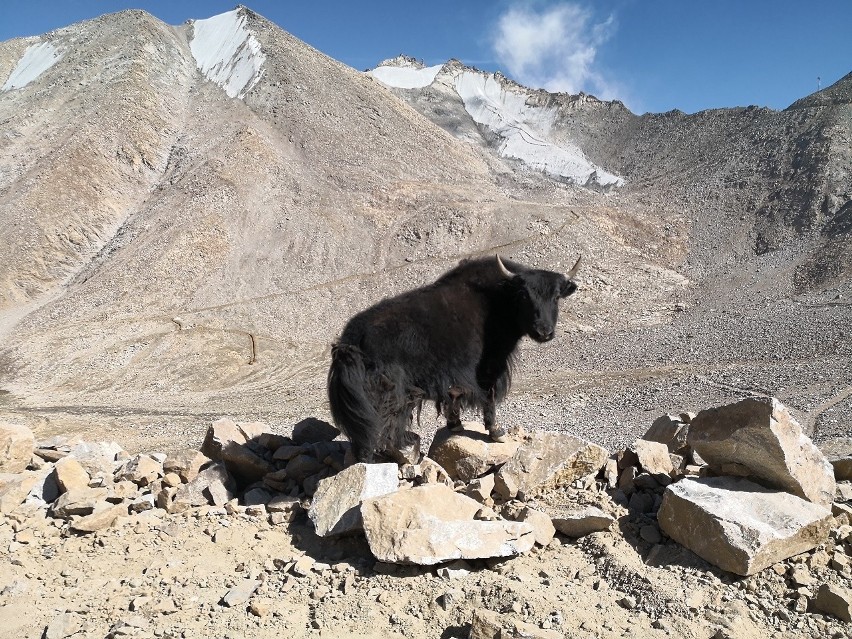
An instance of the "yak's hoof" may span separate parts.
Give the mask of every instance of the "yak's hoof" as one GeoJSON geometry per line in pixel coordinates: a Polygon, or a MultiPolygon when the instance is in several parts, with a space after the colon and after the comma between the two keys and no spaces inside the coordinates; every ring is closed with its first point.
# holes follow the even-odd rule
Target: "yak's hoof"
{"type": "Polygon", "coordinates": [[[461,421],[457,422],[448,422],[447,425],[448,430],[455,432],[460,432],[464,430],[464,427],[461,421]]]}
{"type": "Polygon", "coordinates": [[[507,441],[509,433],[503,426],[499,425],[494,425],[488,428],[489,435],[491,440],[495,442],[502,443],[507,441]]]}

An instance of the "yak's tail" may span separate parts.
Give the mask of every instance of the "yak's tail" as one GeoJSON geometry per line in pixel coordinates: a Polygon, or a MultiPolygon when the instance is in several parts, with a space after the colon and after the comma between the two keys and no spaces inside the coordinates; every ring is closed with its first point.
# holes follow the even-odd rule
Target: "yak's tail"
{"type": "Polygon", "coordinates": [[[328,394],[332,416],[336,424],[349,439],[352,445],[355,458],[359,461],[371,462],[383,430],[380,418],[368,394],[369,379],[362,352],[357,348],[346,344],[335,344],[332,349],[332,360],[328,375],[328,394]]]}

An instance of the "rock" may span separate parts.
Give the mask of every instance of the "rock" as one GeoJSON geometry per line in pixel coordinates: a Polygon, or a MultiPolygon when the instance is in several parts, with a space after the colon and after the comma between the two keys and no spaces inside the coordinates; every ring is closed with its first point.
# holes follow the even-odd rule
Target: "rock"
{"type": "Polygon", "coordinates": [[[689,447],[687,439],[689,424],[683,421],[680,416],[666,414],[656,419],[646,433],[642,436],[642,440],[665,444],[669,452],[679,454],[685,455],[689,447]]]}
{"type": "Polygon", "coordinates": [[[535,541],[532,529],[527,523],[504,521],[492,513],[484,513],[482,505],[442,484],[428,484],[414,488],[403,489],[387,495],[365,500],[361,507],[365,533],[371,550],[378,560],[389,563],[432,565],[458,559],[466,559],[514,556],[530,550],[535,541]],[[476,519],[484,515],[490,520],[476,519]]]}
{"type": "Polygon", "coordinates": [[[262,582],[258,580],[248,580],[243,580],[236,586],[230,589],[221,600],[221,604],[226,607],[240,606],[246,603],[260,586],[262,582]]]}
{"type": "Polygon", "coordinates": [[[456,560],[441,567],[436,571],[437,575],[443,579],[452,580],[457,579],[461,579],[467,576],[471,573],[472,569],[469,563],[463,560],[456,560]]]}
{"type": "Polygon", "coordinates": [[[501,614],[485,609],[478,609],[474,611],[469,635],[469,639],[562,639],[564,635],[560,632],[549,629],[541,628],[532,624],[509,618],[505,614],[501,614]]]}
{"type": "Polygon", "coordinates": [[[503,635],[502,622],[505,616],[486,609],[478,609],[474,611],[469,635],[469,639],[502,639],[503,635]]]}
{"type": "Polygon", "coordinates": [[[245,444],[249,441],[244,432],[236,422],[227,418],[221,418],[213,423],[208,429],[205,439],[202,445],[201,452],[212,460],[222,461],[233,476],[244,486],[260,480],[268,473],[275,471],[275,467],[268,461],[253,451],[245,444]]]}
{"type": "Polygon", "coordinates": [[[537,544],[543,547],[548,545],[555,535],[556,530],[549,515],[541,511],[525,506],[518,516],[517,521],[523,522],[529,524],[533,530],[534,537],[537,544]]]}
{"type": "Polygon", "coordinates": [[[667,488],[657,518],[663,532],[709,562],[727,571],[742,575],[751,575],[777,562],[815,547],[827,539],[833,517],[828,509],[780,491],[768,489],[742,478],[715,477],[699,479],[685,479],[667,488]]]}
{"type": "Polygon", "coordinates": [[[33,487],[37,485],[42,479],[40,471],[27,471],[27,472],[16,474],[4,475],[5,479],[2,480],[0,491],[0,513],[10,513],[22,505],[33,487]]]}
{"type": "Polygon", "coordinates": [[[423,483],[442,483],[452,487],[453,481],[448,472],[438,463],[434,460],[426,456],[416,466],[417,472],[423,483]]]}
{"type": "Polygon", "coordinates": [[[394,492],[398,489],[398,466],[393,463],[369,464],[359,463],[345,469],[334,476],[321,480],[312,501],[308,514],[314,525],[317,535],[323,537],[354,532],[363,529],[360,506],[364,500],[394,492]]]}
{"type": "Polygon", "coordinates": [[[272,525],[281,525],[289,523],[295,519],[302,511],[302,507],[298,498],[284,495],[276,495],[266,506],[269,513],[269,520],[272,525]]]}
{"type": "Polygon", "coordinates": [[[115,476],[116,481],[129,481],[139,486],[146,486],[164,475],[162,465],[150,455],[144,454],[138,454],[129,459],[125,464],[116,471],[115,476]]]}
{"type": "Polygon", "coordinates": [[[210,459],[216,461],[222,461],[222,450],[230,443],[235,443],[240,445],[244,444],[248,441],[242,431],[237,427],[236,422],[228,418],[220,418],[212,423],[208,428],[201,448],[201,452],[210,459]]]}
{"type": "Polygon", "coordinates": [[[493,504],[491,498],[491,494],[494,489],[495,483],[495,478],[494,474],[489,474],[482,477],[470,481],[465,489],[465,494],[481,503],[489,502],[493,504]]]}
{"type": "Polygon", "coordinates": [[[294,575],[301,577],[305,577],[310,575],[316,563],[314,559],[307,555],[303,555],[297,559],[291,569],[294,575]]]}
{"type": "Polygon", "coordinates": [[[176,473],[184,483],[188,483],[194,479],[205,465],[210,463],[212,460],[199,450],[191,449],[186,448],[179,451],[168,456],[163,464],[163,469],[164,473],[176,473]]]}
{"type": "Polygon", "coordinates": [[[618,468],[618,464],[616,458],[610,458],[605,462],[604,471],[604,476],[606,479],[608,488],[613,489],[617,487],[619,482],[620,472],[618,468]]]}
{"type": "Polygon", "coordinates": [[[114,505],[106,507],[97,508],[90,514],[71,521],[70,526],[71,530],[81,533],[90,533],[105,529],[113,525],[117,518],[127,514],[127,508],[123,505],[114,505]]]}
{"type": "Polygon", "coordinates": [[[73,635],[80,630],[81,624],[79,617],[76,614],[63,610],[57,614],[53,618],[42,634],[42,639],[64,639],[73,635]]]}
{"type": "Polygon", "coordinates": [[[296,445],[307,444],[324,441],[332,441],[341,434],[337,428],[325,421],[314,418],[306,418],[299,422],[293,427],[292,442],[296,445]]]}
{"type": "Polygon", "coordinates": [[[836,481],[852,480],[852,438],[844,437],[846,438],[833,438],[819,444],[818,447],[832,465],[836,481]]]}
{"type": "Polygon", "coordinates": [[[657,544],[662,541],[662,537],[659,528],[654,525],[648,524],[641,527],[639,531],[640,536],[643,540],[652,544],[657,544]]]}
{"type": "Polygon", "coordinates": [[[639,439],[634,442],[633,448],[637,455],[640,466],[648,473],[653,474],[662,474],[669,475],[673,470],[672,462],[669,456],[669,451],[665,444],[653,441],[648,441],[639,439]]]}
{"type": "Polygon", "coordinates": [[[325,464],[313,456],[308,454],[300,454],[290,460],[286,467],[286,476],[300,483],[307,477],[325,469],[325,464]]]}
{"type": "Polygon", "coordinates": [[[748,398],[734,404],[701,411],[693,420],[690,426],[688,438],[689,443],[717,474],[747,476],[825,507],[830,507],[834,497],[835,483],[832,466],[807,436],[783,404],[774,398],[748,398]]]}
{"type": "Polygon", "coordinates": [[[274,471],[275,467],[269,462],[261,457],[245,446],[232,442],[224,447],[222,451],[222,459],[231,474],[244,485],[259,481],[267,474],[274,471]]]}
{"type": "Polygon", "coordinates": [[[117,442],[79,442],[70,448],[68,455],[76,459],[87,471],[92,476],[102,473],[112,475],[118,464],[117,460],[121,454],[125,452],[117,442]]]}
{"type": "Polygon", "coordinates": [[[272,499],[273,495],[271,492],[263,488],[257,487],[246,491],[243,496],[243,504],[246,506],[250,506],[265,505],[272,499]]]}
{"type": "Polygon", "coordinates": [[[53,517],[66,519],[76,515],[88,515],[94,512],[95,508],[102,508],[109,493],[108,489],[104,488],[88,488],[88,487],[65,492],[54,502],[51,511],[53,517]]]}
{"type": "Polygon", "coordinates": [[[34,472],[37,478],[36,482],[32,484],[24,500],[24,503],[39,507],[44,506],[56,500],[60,494],[60,490],[55,477],[52,466],[47,465],[34,472]]]}
{"type": "Polygon", "coordinates": [[[163,507],[170,512],[180,512],[188,508],[210,504],[222,506],[236,496],[236,484],[223,462],[215,462],[204,468],[189,484],[182,484],[171,492],[165,506],[158,502],[158,506],[163,507]]]}
{"type": "Polygon", "coordinates": [[[497,472],[495,480],[495,491],[502,498],[507,500],[515,497],[525,500],[534,495],[545,490],[568,485],[575,480],[598,472],[604,465],[609,455],[607,450],[597,445],[573,436],[556,433],[544,433],[531,436],[497,472]]]}
{"type": "Polygon", "coordinates": [[[89,486],[90,476],[78,460],[72,457],[64,457],[56,462],[54,469],[55,480],[59,489],[62,493],[72,490],[86,488],[89,486]]]}
{"type": "Polygon", "coordinates": [[[846,622],[852,622],[852,590],[833,584],[822,584],[817,592],[814,602],[814,607],[818,610],[834,616],[846,622]]]}
{"type": "Polygon", "coordinates": [[[276,460],[288,461],[299,455],[307,452],[307,447],[300,445],[299,446],[288,444],[279,447],[275,451],[272,457],[276,460]]]}
{"type": "Polygon", "coordinates": [[[582,508],[572,509],[562,509],[554,510],[548,509],[548,513],[556,530],[564,535],[575,538],[581,537],[596,532],[608,530],[615,521],[613,517],[599,508],[592,506],[587,506],[582,508]]]}
{"type": "Polygon", "coordinates": [[[467,482],[488,472],[495,467],[504,463],[513,456],[522,442],[510,439],[505,442],[496,442],[492,441],[484,426],[476,422],[462,422],[463,430],[455,432],[442,427],[436,433],[427,455],[445,469],[450,478],[467,482]]]}
{"type": "Polygon", "coordinates": [[[444,610],[450,610],[452,607],[465,601],[464,591],[454,588],[453,589],[449,589],[439,596],[437,601],[444,610]]]}
{"type": "Polygon", "coordinates": [[[34,435],[28,427],[7,422],[0,422],[0,473],[18,473],[26,470],[32,458],[35,445],[34,435]]]}
{"type": "MultiPolygon", "coordinates": [[[[273,434],[269,432],[269,426],[263,422],[236,422],[236,425],[245,438],[247,442],[254,442],[256,443],[266,436],[273,434]]],[[[263,445],[264,449],[267,446],[263,445]]]]}

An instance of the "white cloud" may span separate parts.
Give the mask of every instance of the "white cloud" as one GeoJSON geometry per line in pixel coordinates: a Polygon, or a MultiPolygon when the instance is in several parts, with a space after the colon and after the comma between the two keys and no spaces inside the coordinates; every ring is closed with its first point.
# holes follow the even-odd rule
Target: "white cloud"
{"type": "Polygon", "coordinates": [[[493,38],[493,48],[498,61],[503,65],[508,75],[521,84],[554,92],[576,93],[583,91],[604,99],[616,99],[620,98],[617,83],[606,77],[599,69],[596,59],[598,50],[612,35],[615,29],[615,19],[612,15],[600,22],[596,22],[592,12],[582,5],[570,1],[543,6],[527,3],[513,5],[500,16],[493,38]]]}

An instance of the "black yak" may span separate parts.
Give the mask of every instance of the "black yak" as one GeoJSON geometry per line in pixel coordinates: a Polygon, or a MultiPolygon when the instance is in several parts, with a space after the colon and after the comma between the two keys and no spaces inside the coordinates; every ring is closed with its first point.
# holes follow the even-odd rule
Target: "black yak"
{"type": "Polygon", "coordinates": [[[491,438],[500,442],[507,433],[496,421],[496,407],[508,394],[517,344],[524,335],[542,343],[554,338],[560,299],[575,293],[577,286],[573,279],[579,267],[580,259],[566,276],[497,258],[466,260],[429,285],[384,300],[354,316],[345,327],[339,341],[332,347],[332,359],[328,377],[328,393],[333,420],[350,440],[357,461],[371,462],[376,452],[393,453],[407,446],[406,435],[414,409],[429,399],[446,415],[448,429],[461,429],[461,411],[465,408],[480,408],[491,438]]]}

